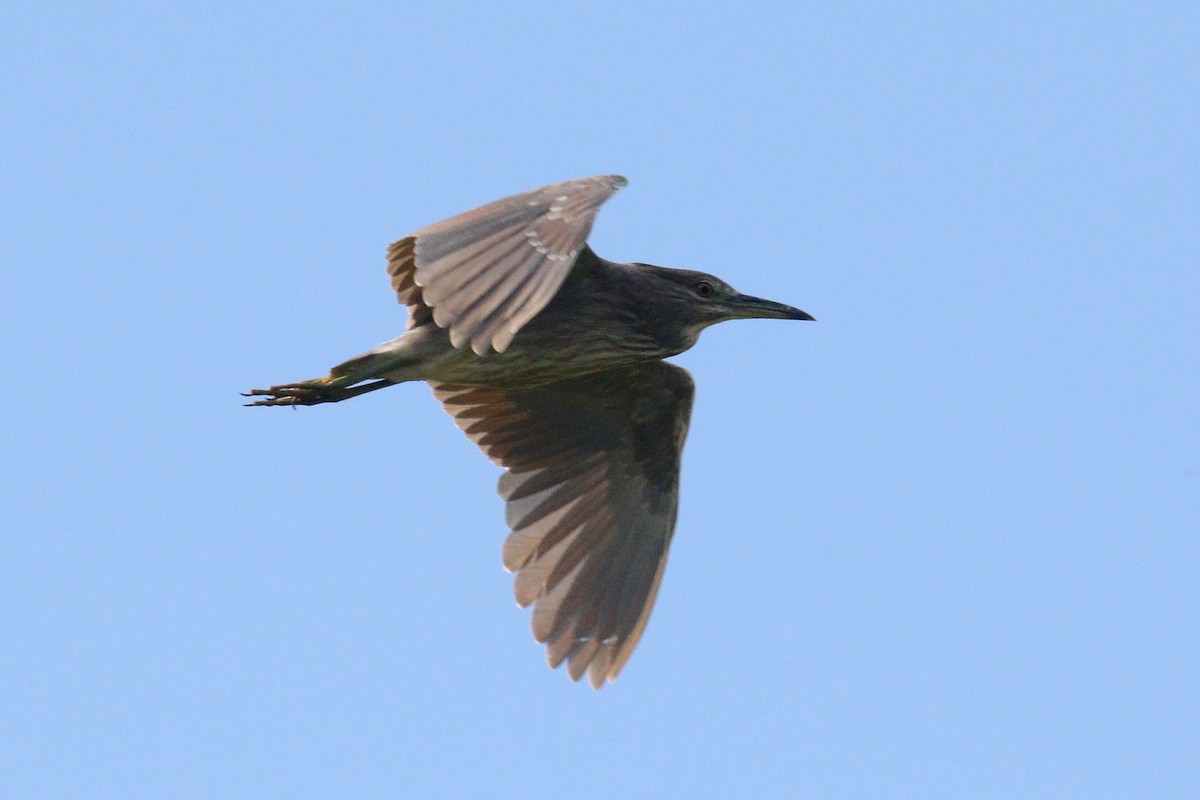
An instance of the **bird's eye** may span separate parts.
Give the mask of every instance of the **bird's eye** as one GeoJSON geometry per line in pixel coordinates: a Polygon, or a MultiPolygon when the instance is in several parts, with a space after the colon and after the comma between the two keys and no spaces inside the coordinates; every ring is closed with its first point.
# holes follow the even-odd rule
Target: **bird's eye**
{"type": "Polygon", "coordinates": [[[711,298],[715,293],[715,288],[712,283],[705,281],[701,281],[696,285],[695,290],[697,295],[702,298],[711,298]]]}

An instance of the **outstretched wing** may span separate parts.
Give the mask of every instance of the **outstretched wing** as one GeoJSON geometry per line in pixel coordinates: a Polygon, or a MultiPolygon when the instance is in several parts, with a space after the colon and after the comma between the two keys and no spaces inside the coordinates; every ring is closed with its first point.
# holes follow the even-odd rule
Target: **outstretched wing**
{"type": "Polygon", "coordinates": [[[690,374],[680,367],[657,361],[533,387],[503,389],[432,383],[435,393],[461,429],[497,464],[508,469],[498,483],[511,533],[502,548],[505,568],[516,573],[514,592],[520,606],[534,605],[532,628],[537,641],[545,643],[551,668],[567,660],[570,677],[577,681],[586,670],[594,688],[615,679],[633,651],[648,620],[663,573],[677,514],[680,459],[689,421],[694,388],[690,374]]]}
{"type": "Polygon", "coordinates": [[[400,301],[410,306],[410,326],[433,320],[438,326],[449,329],[451,341],[456,348],[468,343],[481,356],[490,348],[503,353],[519,330],[549,302],[568,275],[589,234],[599,206],[628,182],[622,176],[599,176],[556,184],[500,200],[419,230],[389,247],[389,274],[400,301]]]}

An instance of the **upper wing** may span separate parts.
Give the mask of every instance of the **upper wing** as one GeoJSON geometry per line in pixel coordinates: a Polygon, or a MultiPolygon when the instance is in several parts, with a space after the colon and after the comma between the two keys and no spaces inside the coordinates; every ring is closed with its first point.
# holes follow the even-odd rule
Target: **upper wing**
{"type": "Polygon", "coordinates": [[[432,383],[435,393],[457,424],[496,463],[508,469],[499,482],[499,492],[507,502],[506,519],[512,531],[502,548],[505,567],[516,574],[515,595],[521,607],[534,603],[532,626],[536,641],[547,643],[549,664],[556,668],[565,658],[573,681],[587,671],[594,688],[615,679],[633,651],[648,620],[666,562],[667,549],[676,521],[680,459],[690,416],[694,387],[690,374],[680,367],[658,361],[528,388],[491,388],[432,383]]]}
{"type": "Polygon", "coordinates": [[[449,328],[452,345],[460,347],[467,343],[481,356],[491,348],[503,353],[518,330],[549,302],[568,275],[591,230],[596,213],[604,201],[628,183],[622,176],[599,176],[556,184],[500,200],[419,230],[389,247],[389,274],[400,301],[409,305],[412,315],[409,326],[432,319],[440,327],[449,328]]]}

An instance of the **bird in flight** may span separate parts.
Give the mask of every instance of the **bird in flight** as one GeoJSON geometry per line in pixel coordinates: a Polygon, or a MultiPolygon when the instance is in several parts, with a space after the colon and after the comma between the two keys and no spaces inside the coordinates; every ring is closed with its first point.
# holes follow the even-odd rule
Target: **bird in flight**
{"type": "Polygon", "coordinates": [[[742,294],[715,276],[696,271],[605,261],[586,242],[599,207],[628,181],[616,175],[573,180],[515,195],[431,225],[393,243],[388,250],[390,284],[409,313],[407,332],[335,367],[325,377],[250,391],[255,406],[312,405],[340,401],[406,381],[427,381],[460,429],[495,463],[506,470],[498,482],[511,532],[503,545],[503,566],[515,575],[515,597],[521,607],[533,606],[532,627],[553,669],[565,661],[572,681],[586,673],[595,689],[617,678],[643,633],[661,581],[677,516],[681,453],[688,428],[694,390],[690,372],[662,360],[693,347],[704,327],[727,320],[753,318],[812,320],[811,315],[790,306],[742,294]]]}

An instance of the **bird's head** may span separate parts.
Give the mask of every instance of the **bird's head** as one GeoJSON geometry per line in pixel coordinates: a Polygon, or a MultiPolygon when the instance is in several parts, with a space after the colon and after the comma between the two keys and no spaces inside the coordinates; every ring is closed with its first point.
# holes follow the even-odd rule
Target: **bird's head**
{"type": "Polygon", "coordinates": [[[740,319],[759,319],[815,320],[808,313],[788,305],[740,293],[724,281],[708,273],[637,264],[654,277],[654,292],[661,300],[662,311],[684,327],[694,337],[704,328],[722,321],[740,319]]]}

